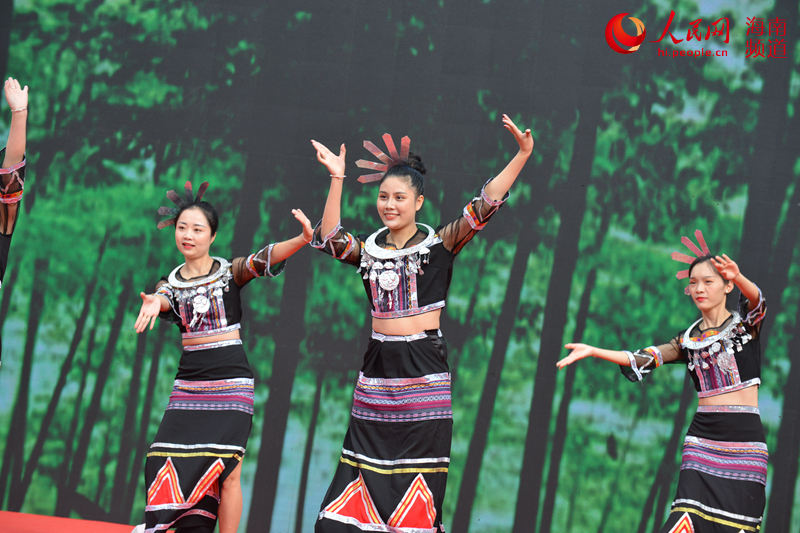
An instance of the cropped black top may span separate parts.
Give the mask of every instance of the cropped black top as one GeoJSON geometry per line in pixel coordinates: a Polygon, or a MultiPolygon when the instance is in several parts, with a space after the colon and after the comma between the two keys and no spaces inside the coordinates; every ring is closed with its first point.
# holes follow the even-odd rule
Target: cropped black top
{"type": "Polygon", "coordinates": [[[286,262],[271,265],[271,253],[274,243],[246,258],[239,257],[230,262],[224,258],[213,257],[214,261],[210,274],[197,278],[185,279],[180,275],[181,264],[157,284],[156,294],[164,296],[169,300],[172,310],[162,313],[159,317],[177,323],[184,339],[216,335],[239,329],[242,315],[240,292],[242,287],[255,277],[265,276],[274,277],[282,272],[286,262]]]}
{"type": "Polygon", "coordinates": [[[385,241],[389,230],[385,227],[368,236],[355,236],[338,225],[326,236],[320,236],[320,223],[316,227],[311,245],[346,263],[356,266],[361,274],[373,318],[398,318],[417,315],[444,307],[452,275],[453,260],[466,243],[479,231],[506,200],[508,195],[498,202],[491,199],[485,194],[485,184],[480,193],[467,204],[458,218],[436,229],[421,223],[417,232],[403,248],[397,249],[385,241]]]}
{"type": "MultiPolygon", "coordinates": [[[[18,215],[19,203],[23,196],[26,160],[24,159],[20,162],[7,168],[0,168],[0,283],[2,282],[7,264],[9,250],[12,236],[18,215]]],[[[5,158],[5,147],[0,152],[0,163],[5,158]]]]}
{"type": "Polygon", "coordinates": [[[741,295],[737,312],[733,312],[719,327],[702,330],[698,327],[700,319],[687,328],[684,333],[674,338],[667,344],[645,348],[632,353],[627,351],[631,367],[621,366],[623,372],[631,381],[639,381],[653,369],[665,363],[685,363],[700,398],[712,396],[743,389],[760,383],[761,353],[759,338],[761,324],[766,312],[766,303],[759,289],[759,300],[751,310],[748,300],[741,295]]]}

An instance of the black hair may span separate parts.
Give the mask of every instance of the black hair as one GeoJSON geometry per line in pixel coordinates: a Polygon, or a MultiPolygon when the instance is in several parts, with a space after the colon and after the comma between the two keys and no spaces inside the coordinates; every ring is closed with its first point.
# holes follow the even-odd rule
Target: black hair
{"type": "Polygon", "coordinates": [[[217,212],[213,205],[205,201],[195,201],[181,205],[178,212],[175,217],[175,221],[176,225],[181,214],[185,211],[192,208],[197,208],[203,213],[207,220],[211,231],[212,236],[216,234],[219,222],[219,217],[217,212]]]}
{"type": "Polygon", "coordinates": [[[389,168],[381,179],[380,184],[389,177],[406,177],[410,182],[411,187],[415,189],[417,196],[424,195],[424,176],[426,169],[420,157],[410,152],[407,159],[389,168]]]}
{"type": "MultiPolygon", "coordinates": [[[[692,271],[695,266],[702,263],[711,261],[715,256],[708,254],[710,255],[705,255],[697,257],[691,264],[688,271],[690,277],[692,271]]],[[[726,282],[728,281],[712,265],[713,271],[726,282]]]]}

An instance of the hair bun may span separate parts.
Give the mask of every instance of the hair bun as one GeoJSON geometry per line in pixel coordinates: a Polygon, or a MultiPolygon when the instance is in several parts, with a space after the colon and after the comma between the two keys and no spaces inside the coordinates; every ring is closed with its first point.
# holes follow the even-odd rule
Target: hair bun
{"type": "Polygon", "coordinates": [[[426,169],[421,159],[418,155],[413,153],[409,153],[409,155],[406,161],[407,166],[411,167],[418,172],[423,175],[426,173],[426,169]]]}

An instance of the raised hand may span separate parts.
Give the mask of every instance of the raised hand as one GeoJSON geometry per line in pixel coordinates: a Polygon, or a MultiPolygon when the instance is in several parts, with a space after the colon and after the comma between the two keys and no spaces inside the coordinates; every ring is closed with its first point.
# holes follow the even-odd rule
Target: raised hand
{"type": "Polygon", "coordinates": [[[502,116],[502,120],[504,128],[511,132],[520,147],[520,151],[526,154],[530,154],[533,150],[534,142],[530,129],[526,129],[524,132],[520,130],[508,115],[504,114],[502,116]]]}
{"type": "Polygon", "coordinates": [[[16,79],[9,77],[4,84],[4,90],[7,103],[12,111],[20,111],[26,109],[28,104],[28,87],[27,85],[21,88],[19,83],[16,79]]]}
{"type": "Polygon", "coordinates": [[[311,144],[315,148],[318,161],[324,165],[332,176],[337,177],[344,177],[345,167],[345,159],[346,149],[344,144],[341,144],[338,156],[331,152],[327,147],[315,140],[311,140],[311,144]]]}
{"type": "Polygon", "coordinates": [[[303,237],[306,243],[311,242],[313,235],[313,229],[311,225],[310,221],[306,215],[299,209],[292,209],[292,213],[302,226],[303,231],[302,232],[303,237]]]}
{"type": "Polygon", "coordinates": [[[140,296],[142,299],[142,305],[138,316],[134,326],[137,333],[142,333],[147,327],[149,321],[149,329],[152,330],[161,310],[161,301],[160,297],[154,294],[145,294],[144,292],[140,292],[140,296]]]}
{"type": "Polygon", "coordinates": [[[737,264],[725,254],[721,256],[714,256],[710,261],[724,279],[732,282],[740,274],[740,270],[737,264]]]}
{"type": "Polygon", "coordinates": [[[584,358],[593,356],[595,349],[595,347],[586,344],[578,343],[567,343],[564,348],[571,350],[570,354],[567,357],[563,358],[557,362],[557,368],[560,369],[566,366],[584,358]]]}

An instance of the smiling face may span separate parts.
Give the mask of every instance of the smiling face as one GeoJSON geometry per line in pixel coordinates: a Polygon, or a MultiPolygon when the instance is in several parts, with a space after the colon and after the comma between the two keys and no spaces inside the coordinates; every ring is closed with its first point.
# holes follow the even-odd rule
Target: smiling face
{"type": "Polygon", "coordinates": [[[726,302],[726,296],[731,291],[733,284],[729,281],[725,281],[709,261],[704,261],[695,265],[692,269],[689,278],[689,282],[688,291],[698,309],[702,312],[708,312],[720,306],[724,307],[726,302]]]}
{"type": "Polygon", "coordinates": [[[377,210],[383,224],[392,231],[398,231],[416,223],[415,218],[416,212],[423,206],[424,196],[418,194],[411,184],[411,180],[406,176],[391,176],[384,179],[380,185],[377,200],[377,210]]]}
{"type": "Polygon", "coordinates": [[[184,210],[180,215],[176,222],[175,237],[176,245],[179,250],[187,260],[202,258],[208,255],[210,246],[215,239],[215,234],[212,233],[209,221],[203,211],[195,206],[184,210]]]}

